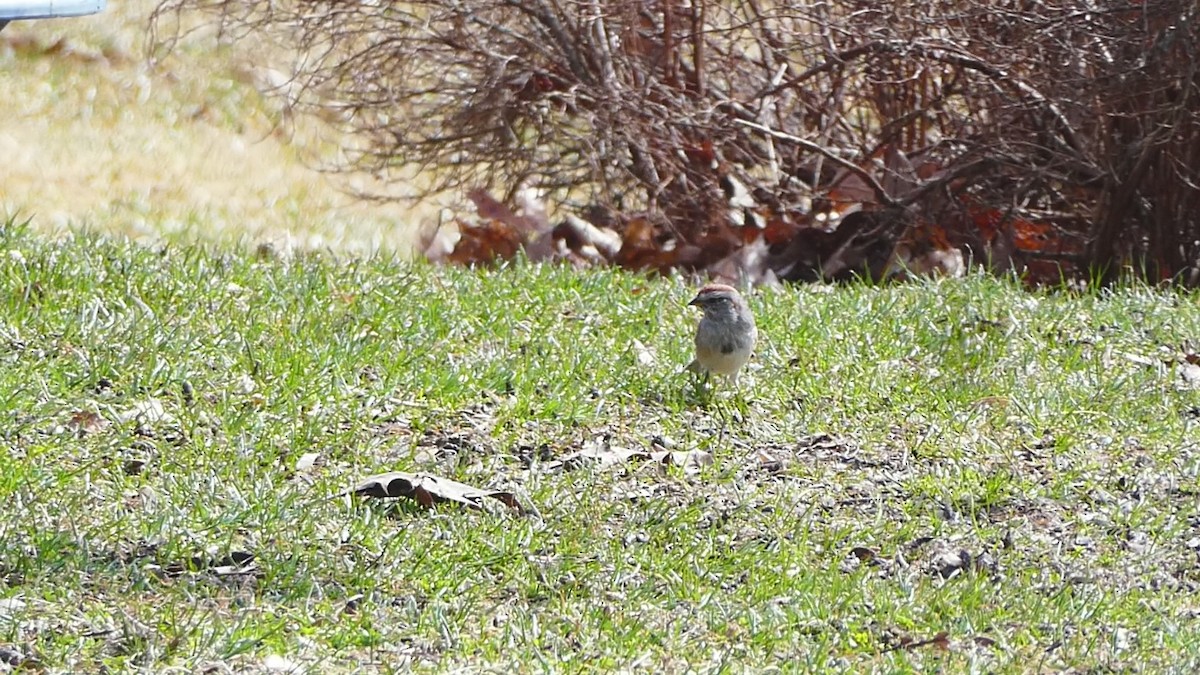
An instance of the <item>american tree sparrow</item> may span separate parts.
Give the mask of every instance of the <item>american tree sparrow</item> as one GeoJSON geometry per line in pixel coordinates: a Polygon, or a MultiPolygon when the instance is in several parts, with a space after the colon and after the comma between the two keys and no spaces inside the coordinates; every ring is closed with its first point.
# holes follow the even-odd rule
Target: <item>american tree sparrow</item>
{"type": "Polygon", "coordinates": [[[744,298],[732,287],[721,284],[706,284],[688,305],[701,307],[703,315],[698,325],[695,336],[696,357],[688,366],[687,370],[705,375],[705,379],[712,373],[728,377],[736,387],[739,372],[749,359],[756,343],[757,331],[754,318],[744,298]]]}

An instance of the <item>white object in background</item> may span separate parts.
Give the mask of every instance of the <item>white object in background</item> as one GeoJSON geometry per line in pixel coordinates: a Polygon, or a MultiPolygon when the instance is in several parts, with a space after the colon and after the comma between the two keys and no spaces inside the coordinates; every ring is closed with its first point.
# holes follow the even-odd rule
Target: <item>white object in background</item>
{"type": "Polygon", "coordinates": [[[97,13],[105,8],[106,0],[0,0],[0,24],[13,20],[79,16],[97,13]]]}

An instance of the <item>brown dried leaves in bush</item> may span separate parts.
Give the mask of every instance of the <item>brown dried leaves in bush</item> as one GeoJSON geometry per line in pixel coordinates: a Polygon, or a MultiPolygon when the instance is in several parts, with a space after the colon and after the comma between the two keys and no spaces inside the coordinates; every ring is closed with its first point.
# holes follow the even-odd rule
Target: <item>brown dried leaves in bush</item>
{"type": "MultiPolygon", "coordinates": [[[[908,270],[955,273],[970,261],[1051,281],[1097,269],[1110,277],[1128,264],[1146,276],[1200,284],[1200,74],[1193,57],[1200,49],[1200,11],[1193,0],[932,3],[904,0],[881,7],[859,2],[658,2],[611,0],[583,3],[423,0],[397,9],[394,3],[209,3],[202,0],[162,0],[152,27],[170,26],[171,15],[193,10],[212,13],[227,35],[252,33],[308,55],[283,94],[292,108],[313,112],[348,133],[342,168],[411,182],[399,165],[422,167],[429,192],[463,194],[477,189],[504,196],[479,208],[479,220],[459,223],[462,237],[443,259],[464,263],[492,262],[525,247],[530,258],[558,257],[582,264],[611,263],[639,269],[735,272],[756,281],[883,276],[908,270]],[[550,225],[496,205],[513,204],[517,185],[534,189],[582,220],[550,225]]],[[[153,42],[171,47],[176,36],[165,35],[153,42]]]]}

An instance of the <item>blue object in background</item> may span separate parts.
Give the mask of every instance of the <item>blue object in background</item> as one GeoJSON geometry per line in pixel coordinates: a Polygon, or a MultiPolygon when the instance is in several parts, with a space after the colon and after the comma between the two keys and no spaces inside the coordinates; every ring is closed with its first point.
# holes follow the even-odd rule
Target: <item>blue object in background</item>
{"type": "Polygon", "coordinates": [[[0,0],[0,29],[11,20],[34,19],[79,16],[97,13],[105,8],[106,0],[0,0]]]}

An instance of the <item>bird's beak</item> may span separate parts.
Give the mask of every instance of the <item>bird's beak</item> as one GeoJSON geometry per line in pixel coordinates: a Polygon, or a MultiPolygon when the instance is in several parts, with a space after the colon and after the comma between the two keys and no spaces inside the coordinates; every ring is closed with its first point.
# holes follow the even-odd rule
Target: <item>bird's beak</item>
{"type": "Polygon", "coordinates": [[[700,304],[700,297],[698,294],[696,297],[691,300],[688,304],[688,306],[699,306],[700,304]]]}

